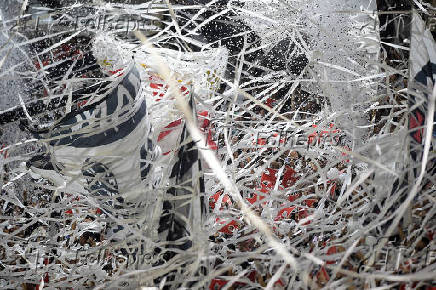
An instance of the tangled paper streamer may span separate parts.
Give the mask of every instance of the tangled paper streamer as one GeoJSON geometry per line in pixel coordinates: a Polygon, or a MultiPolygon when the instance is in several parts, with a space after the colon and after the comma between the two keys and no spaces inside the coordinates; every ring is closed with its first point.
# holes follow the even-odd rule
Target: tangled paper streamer
{"type": "Polygon", "coordinates": [[[436,56],[434,2],[419,0],[408,1],[338,0],[319,1],[267,0],[218,1],[188,0],[142,1],[6,1],[0,4],[0,91],[0,176],[0,284],[2,289],[82,289],[86,288],[227,289],[432,289],[436,287],[435,202],[435,102],[436,56]]]}

